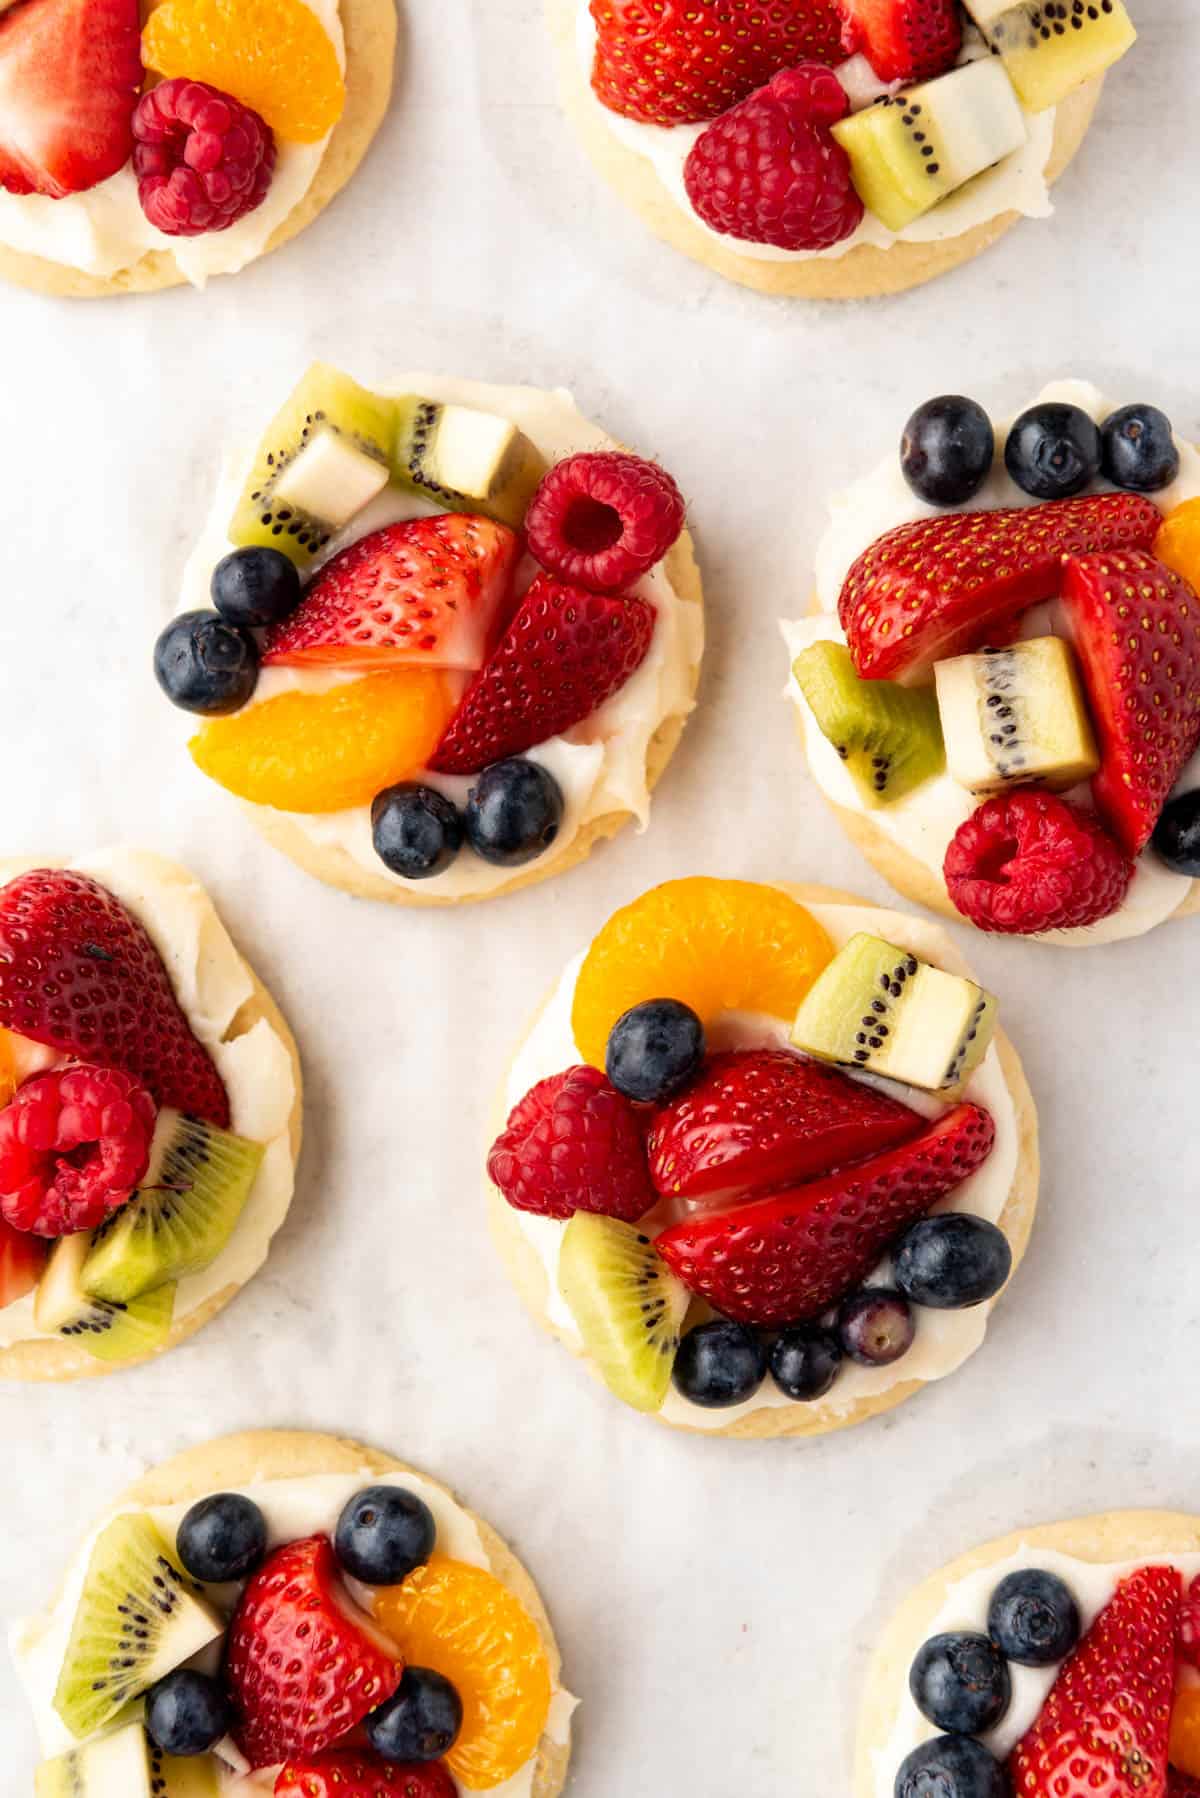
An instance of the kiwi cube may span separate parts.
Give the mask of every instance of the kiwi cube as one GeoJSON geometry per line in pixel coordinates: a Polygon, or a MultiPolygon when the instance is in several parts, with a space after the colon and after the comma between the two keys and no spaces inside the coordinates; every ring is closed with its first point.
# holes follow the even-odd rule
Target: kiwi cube
{"type": "Polygon", "coordinates": [[[1062,638],[1050,637],[1021,641],[1006,648],[951,658],[935,665],[936,689],[951,776],[962,786],[975,793],[994,793],[1012,784],[1034,781],[1063,791],[1094,775],[1099,766],[1098,752],[1071,648],[1062,638]]]}
{"type": "Polygon", "coordinates": [[[86,1232],[59,1239],[51,1252],[35,1297],[34,1320],[39,1331],[76,1343],[95,1359],[111,1362],[140,1359],[162,1348],[170,1335],[176,1287],[168,1283],[130,1303],[116,1303],[90,1296],[82,1286],[82,1274],[93,1240],[86,1232]]]}
{"type": "Polygon", "coordinates": [[[497,414],[409,395],[398,400],[393,472],[398,484],[450,511],[484,514],[515,529],[521,528],[531,497],[547,471],[547,462],[528,437],[511,421],[497,414]]]}
{"type": "Polygon", "coordinates": [[[1122,0],[1023,0],[997,5],[996,0],[966,0],[966,5],[993,51],[998,54],[1023,105],[1035,114],[1057,105],[1079,86],[1098,77],[1122,58],[1136,41],[1137,33],[1122,0]]]}
{"type": "Polygon", "coordinates": [[[937,701],[930,688],[905,688],[893,682],[863,680],[856,674],[849,649],[843,644],[821,640],[800,653],[793,665],[793,674],[821,732],[836,749],[867,806],[874,808],[893,803],[945,769],[945,757],[937,701]]]}
{"type": "Polygon", "coordinates": [[[691,1296],[658,1255],[650,1238],[628,1222],[578,1211],[563,1231],[558,1270],[559,1291],[570,1309],[586,1349],[611,1391],[631,1407],[644,1412],[658,1412],[666,1397],[691,1296]]]}

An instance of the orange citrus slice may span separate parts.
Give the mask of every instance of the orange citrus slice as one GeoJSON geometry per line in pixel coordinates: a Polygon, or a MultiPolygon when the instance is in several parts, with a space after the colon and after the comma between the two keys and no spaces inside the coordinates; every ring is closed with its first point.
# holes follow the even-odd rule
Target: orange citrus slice
{"type": "Polygon", "coordinates": [[[1196,1778],[1200,1778],[1200,1685],[1181,1684],[1176,1691],[1170,1726],[1169,1756],[1171,1764],[1179,1770],[1196,1778]]]}
{"type": "Polygon", "coordinates": [[[143,32],[142,51],[146,66],[165,78],[186,77],[208,83],[257,111],[282,139],[303,143],[319,142],[334,127],[344,110],[345,88],[335,46],[316,13],[302,0],[163,0],[151,14],[143,32]]]}
{"type": "Polygon", "coordinates": [[[5,1106],[12,1097],[17,1085],[15,1065],[9,1034],[6,1030],[0,1027],[0,1107],[5,1106]]]}
{"type": "Polygon", "coordinates": [[[1155,539],[1153,551],[1156,558],[1187,579],[1192,586],[1200,591],[1200,498],[1183,502],[1168,514],[1155,539]]]}

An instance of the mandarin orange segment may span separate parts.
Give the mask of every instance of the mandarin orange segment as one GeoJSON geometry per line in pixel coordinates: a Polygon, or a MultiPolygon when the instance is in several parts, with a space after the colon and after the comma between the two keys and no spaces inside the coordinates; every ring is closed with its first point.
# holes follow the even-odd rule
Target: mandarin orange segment
{"type": "Polygon", "coordinates": [[[425,764],[445,729],[453,708],[443,677],[428,670],[404,670],[337,685],[323,692],[288,691],[229,716],[211,719],[188,744],[198,768],[244,800],[294,813],[330,813],[369,802],[383,789],[414,774],[425,764]]]}
{"type": "Polygon", "coordinates": [[[1189,581],[1192,586],[1200,592],[1200,497],[1183,502],[1167,515],[1154,541],[1153,550],[1155,557],[1189,581]]]}
{"type": "Polygon", "coordinates": [[[1170,1727],[1169,1757],[1171,1764],[1181,1771],[1200,1779],[1200,1685],[1180,1684],[1176,1691],[1170,1727]]]}
{"type": "Polygon", "coordinates": [[[485,1569],[435,1554],[399,1587],[375,1592],[373,1606],[376,1619],[409,1665],[429,1667],[451,1681],[462,1699],[464,1718],[460,1737],[445,1758],[449,1770],[468,1791],[488,1790],[514,1777],[536,1752],[546,1725],[552,1694],[551,1670],[538,1623],[502,1582],[485,1569]]]}
{"type": "Polygon", "coordinates": [[[345,86],[335,47],[316,13],[302,0],[163,0],[151,14],[143,32],[142,49],[146,66],[165,78],[184,77],[207,82],[259,112],[281,139],[303,143],[318,142],[337,124],[345,105],[345,86]]]}
{"type": "Polygon", "coordinates": [[[595,938],[583,964],[575,990],[572,1020],[577,1047],[587,1062],[603,1069],[607,1039],[613,1024],[629,1008],[648,999],[670,997],[689,1004],[707,1024],[727,1010],[758,1011],[790,1020],[812,983],[834,954],[826,932],[806,909],[778,888],[735,880],[695,877],[667,882],[615,914],[595,938]]]}
{"type": "Polygon", "coordinates": [[[17,1085],[15,1063],[9,1033],[0,1027],[0,1107],[5,1106],[12,1097],[17,1085]]]}

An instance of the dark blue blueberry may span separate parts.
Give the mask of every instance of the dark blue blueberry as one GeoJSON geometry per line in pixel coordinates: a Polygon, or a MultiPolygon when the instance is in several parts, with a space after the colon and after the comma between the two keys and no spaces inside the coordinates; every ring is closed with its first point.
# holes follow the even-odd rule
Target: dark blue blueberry
{"type": "Polygon", "coordinates": [[[840,1370],[843,1354],[839,1341],[831,1331],[818,1326],[800,1324],[793,1326],[780,1334],[770,1352],[770,1370],[776,1384],[787,1397],[799,1403],[821,1398],[831,1388],[840,1370]]]}
{"type": "Polygon", "coordinates": [[[915,1325],[909,1304],[900,1292],[883,1288],[869,1288],[849,1296],[841,1302],[837,1316],[837,1333],[844,1352],[857,1362],[869,1366],[886,1365],[901,1358],[911,1346],[915,1336],[915,1325]]]}
{"type": "Polygon", "coordinates": [[[518,866],[536,859],[556,840],[564,812],[564,798],[556,780],[538,764],[517,757],[495,764],[483,772],[469,792],[464,821],[467,838],[475,852],[489,862],[504,866],[518,866]]]}
{"type": "Polygon", "coordinates": [[[436,1526],[430,1509],[417,1495],[397,1486],[379,1485],[362,1490],[344,1507],[335,1532],[334,1544],[337,1558],[347,1572],[367,1585],[388,1586],[400,1584],[415,1568],[427,1562],[435,1546],[436,1526]]]}
{"type": "Polygon", "coordinates": [[[1110,415],[1101,427],[1103,472],[1108,480],[1117,488],[1146,493],[1158,491],[1170,485],[1179,474],[1180,460],[1170,421],[1160,409],[1146,404],[1135,404],[1124,407],[1110,415]]]}
{"type": "Polygon", "coordinates": [[[212,1495],[198,1502],[184,1516],[177,1535],[177,1551],[186,1571],[203,1583],[221,1583],[245,1579],[261,1565],[267,1550],[267,1527],[262,1511],[248,1498],[239,1494],[225,1493],[212,1495]]]}
{"type": "Polygon", "coordinates": [[[986,411],[974,401],[958,395],[944,395],[926,402],[913,413],[904,429],[900,455],[902,472],[915,495],[935,506],[955,506],[973,498],[991,471],[995,451],[994,430],[986,411]]]}
{"type": "Polygon", "coordinates": [[[986,1634],[962,1631],[935,1635],[923,1644],[910,1667],[909,1684],[911,1696],[923,1715],[941,1730],[964,1735],[980,1735],[995,1727],[1007,1712],[1011,1701],[1011,1681],[1006,1658],[986,1634]]]}
{"type": "Polygon", "coordinates": [[[223,558],[213,572],[210,591],[213,605],[228,622],[245,627],[264,627],[281,621],[292,613],[301,601],[300,573],[294,563],[279,550],[268,547],[250,547],[236,550],[223,558]]]}
{"type": "Polygon", "coordinates": [[[1022,1665],[1044,1667],[1064,1660],[1080,1639],[1082,1625],[1079,1610],[1070,1589],[1058,1576],[1032,1567],[1006,1575],[993,1593],[988,1612],[988,1633],[1008,1659],[1022,1665]]]}
{"type": "Polygon", "coordinates": [[[391,871],[409,880],[425,879],[439,873],[453,862],[463,842],[463,821],[454,803],[434,789],[415,782],[402,782],[377,794],[371,809],[374,850],[391,871]]]}
{"type": "Polygon", "coordinates": [[[195,1671],[180,1669],[170,1673],[150,1689],[146,1696],[144,1722],[148,1735],[162,1752],[173,1757],[189,1757],[204,1754],[229,1733],[232,1722],[231,1707],[218,1681],[195,1671]]]}
{"type": "Polygon", "coordinates": [[[1169,801],[1160,817],[1152,836],[1152,846],[1159,857],[1174,871],[1196,878],[1200,876],[1200,788],[1169,801]]]}
{"type": "Polygon", "coordinates": [[[195,611],[179,615],[161,633],[154,648],[154,671],[159,684],[174,705],[194,713],[220,715],[238,711],[252,697],[257,683],[259,661],[256,643],[248,631],[227,622],[213,612],[195,611]]]}
{"type": "Polygon", "coordinates": [[[366,1731],[372,1747],[386,1760],[402,1763],[422,1763],[442,1758],[453,1745],[461,1729],[463,1713],[461,1700],[454,1686],[440,1674],[428,1669],[407,1665],[395,1695],[366,1719],[366,1731]]]}
{"type": "Polygon", "coordinates": [[[614,1025],[607,1040],[606,1071],[610,1082],[629,1099],[646,1103],[662,1103],[679,1093],[699,1073],[705,1057],[705,1032],[701,1020],[689,1006],[674,999],[647,1000],[625,1012],[614,1025]]]}
{"type": "Polygon", "coordinates": [[[722,1319],[700,1324],[684,1336],[677,1352],[673,1370],[674,1384],[683,1397],[700,1407],[717,1408],[739,1404],[752,1397],[763,1381],[767,1368],[767,1352],[760,1338],[751,1330],[735,1322],[722,1319]]]}
{"type": "Polygon", "coordinates": [[[894,1250],[893,1276],[896,1287],[913,1303],[936,1309],[970,1308],[992,1298],[1005,1285],[1012,1268],[1012,1252],[1004,1233],[991,1222],[965,1213],[950,1212],[921,1220],[906,1232],[894,1250]]]}
{"type": "Polygon", "coordinates": [[[1063,499],[1083,492],[1099,475],[1102,458],[1101,433],[1092,419],[1079,407],[1057,403],[1043,403],[1024,412],[1011,427],[1005,447],[1005,465],[1012,480],[1024,491],[1041,500],[1063,499]]]}
{"type": "Polygon", "coordinates": [[[1011,1786],[1003,1767],[983,1745],[972,1738],[960,1735],[946,1735],[925,1742],[907,1756],[897,1773],[894,1785],[894,1798],[1011,1798],[1011,1786]]]}

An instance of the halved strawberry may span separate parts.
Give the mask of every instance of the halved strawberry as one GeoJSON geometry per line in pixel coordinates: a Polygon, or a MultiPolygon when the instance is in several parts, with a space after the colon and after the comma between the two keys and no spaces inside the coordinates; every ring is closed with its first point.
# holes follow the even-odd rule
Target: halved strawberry
{"type": "Polygon", "coordinates": [[[268,633],[262,659],[267,664],[377,670],[413,665],[471,671],[482,667],[508,602],[521,545],[515,533],[502,523],[474,515],[445,514],[392,525],[369,534],[335,556],[310,585],[297,609],[268,633]]]}
{"type": "Polygon", "coordinates": [[[1061,1669],[1037,1719],[1014,1749],[1008,1764],[1014,1791],[1028,1798],[1163,1798],[1167,1790],[1167,1753],[1176,1668],[1176,1634],[1180,1602],[1181,1574],[1169,1566],[1146,1566],[1126,1578],[1061,1669]]]}
{"type": "Polygon", "coordinates": [[[131,121],[143,80],[138,0],[27,0],[0,13],[0,186],[11,192],[60,198],[92,188],[121,169],[133,153],[131,121]]]}
{"type": "Polygon", "coordinates": [[[968,1102],[951,1109],[912,1140],[844,1172],[728,1208],[695,1215],[658,1235],[654,1246],[682,1283],[726,1316],[755,1326],[770,1327],[818,1317],[870,1273],[891,1240],[973,1173],[991,1153],[996,1131],[989,1112],[968,1102]]]}
{"type": "Polygon", "coordinates": [[[734,1188],[746,1190],[813,1179],[910,1139],[921,1130],[924,1120],[902,1103],[844,1075],[836,1069],[783,1049],[721,1053],[710,1057],[698,1079],[680,1098],[656,1113],[648,1141],[651,1176],[659,1194],[695,1198],[734,1188]]]}
{"type": "Polygon", "coordinates": [[[339,1749],[317,1757],[291,1761],[280,1770],[274,1786],[275,1798],[457,1798],[458,1788],[442,1761],[413,1764],[389,1763],[376,1754],[354,1749],[339,1749]]]}
{"type": "Polygon", "coordinates": [[[41,1238],[16,1230],[0,1217],[0,1311],[35,1289],[43,1271],[49,1251],[49,1245],[41,1238]]]}
{"type": "Polygon", "coordinates": [[[878,539],[852,565],[841,592],[838,611],[858,674],[866,680],[915,676],[936,661],[989,643],[998,625],[1006,625],[1019,611],[1059,595],[1065,558],[1102,550],[1149,549],[1161,524],[1161,514],[1151,500],[1127,493],[1110,493],[1028,507],[962,514],[944,513],[896,527],[878,539]]]}
{"type": "Polygon", "coordinates": [[[1069,616],[1100,749],[1101,766],[1091,785],[1095,805],[1128,855],[1137,855],[1149,839],[1177,777],[1200,741],[1200,600],[1186,579],[1143,551],[1082,556],[1067,562],[1062,598],[1069,616]]]}
{"type": "Polygon", "coordinates": [[[953,67],[962,46],[962,15],[958,0],[841,0],[846,17],[842,43],[849,54],[862,51],[882,82],[927,80],[953,67]]]}

